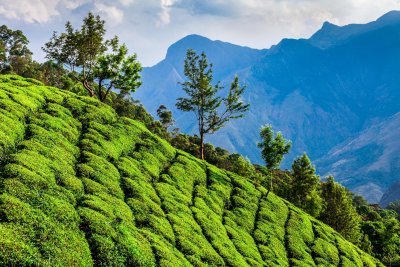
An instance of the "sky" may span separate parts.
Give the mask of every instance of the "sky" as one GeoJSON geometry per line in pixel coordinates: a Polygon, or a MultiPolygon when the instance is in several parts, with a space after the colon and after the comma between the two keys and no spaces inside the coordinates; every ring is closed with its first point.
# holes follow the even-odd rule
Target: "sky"
{"type": "Polygon", "coordinates": [[[34,59],[44,61],[44,54],[40,49],[50,38],[53,31],[63,32],[66,21],[71,21],[74,26],[78,28],[86,14],[90,11],[101,16],[106,21],[107,37],[111,38],[116,35],[127,45],[131,53],[137,53],[139,61],[145,66],[152,66],[164,58],[168,47],[175,42],[189,34],[198,34],[214,40],[220,40],[254,48],[267,48],[285,38],[308,38],[322,26],[323,22],[327,21],[339,25],[344,25],[352,23],[364,23],[375,20],[382,15],[392,10],[400,10],[400,0],[246,0],[0,0],[0,25],[5,24],[10,28],[22,30],[30,41],[30,48],[34,54],[34,59]]]}

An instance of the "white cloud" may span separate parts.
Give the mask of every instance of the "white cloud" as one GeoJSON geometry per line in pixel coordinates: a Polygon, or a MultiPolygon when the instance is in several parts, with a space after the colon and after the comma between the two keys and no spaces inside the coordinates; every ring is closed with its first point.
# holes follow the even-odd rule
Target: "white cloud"
{"type": "Polygon", "coordinates": [[[101,3],[96,3],[94,4],[95,8],[95,12],[100,14],[105,21],[113,26],[120,24],[123,20],[124,16],[124,12],[120,9],[115,6],[112,6],[101,3]]]}
{"type": "Polygon", "coordinates": [[[163,58],[169,45],[188,34],[198,34],[211,38],[256,48],[266,48],[278,42],[283,38],[306,38],[319,29],[325,20],[340,25],[352,23],[365,23],[373,20],[391,10],[400,9],[400,0],[328,0],[0,0],[0,21],[16,29],[21,29],[28,34],[32,44],[38,44],[39,50],[41,45],[46,42],[53,30],[63,31],[65,21],[70,20],[76,25],[80,25],[84,16],[90,11],[99,14],[106,22],[107,33],[111,35],[118,35],[122,42],[126,43],[131,51],[137,52],[140,60],[146,65],[154,64],[163,58]]]}
{"type": "MultiPolygon", "coordinates": [[[[91,11],[101,14],[110,24],[117,25],[123,21],[123,11],[117,7],[115,1],[104,0],[100,1],[96,0],[1,0],[0,5],[0,16],[10,20],[21,20],[28,23],[45,23],[50,21],[54,17],[61,15],[69,10],[73,10],[85,4],[90,4],[95,8],[91,11]],[[111,2],[111,5],[106,4],[106,2],[111,2]]],[[[128,6],[134,2],[133,0],[119,0],[121,6],[128,6]]]]}
{"type": "Polygon", "coordinates": [[[43,23],[49,21],[52,16],[60,15],[56,8],[59,2],[58,0],[2,0],[0,3],[0,16],[10,20],[22,20],[29,23],[43,23]]]}
{"type": "Polygon", "coordinates": [[[349,18],[360,20],[363,22],[370,18],[371,14],[383,13],[390,9],[400,9],[400,0],[338,0],[333,3],[332,0],[237,0],[177,0],[173,5],[173,7],[185,9],[193,16],[209,15],[223,17],[234,17],[238,19],[245,17],[252,17],[255,19],[263,18],[270,23],[274,21],[296,21],[301,23],[312,20],[334,20],[340,23],[350,23],[349,18]]]}
{"type": "Polygon", "coordinates": [[[158,19],[156,24],[158,28],[159,27],[161,26],[168,25],[170,22],[171,18],[170,14],[171,10],[170,10],[173,5],[175,1],[173,0],[160,0],[161,10],[158,14],[158,19]]]}
{"type": "Polygon", "coordinates": [[[0,17],[3,17],[9,20],[16,20],[23,21],[29,23],[45,23],[49,22],[52,18],[60,15],[63,11],[68,10],[72,10],[80,6],[85,3],[89,2],[91,0],[1,0],[0,5],[0,17]]]}
{"type": "Polygon", "coordinates": [[[62,0],[59,6],[67,8],[68,10],[72,10],[76,8],[77,8],[89,0],[62,0]]]}
{"type": "Polygon", "coordinates": [[[174,13],[178,14],[177,10],[186,10],[185,25],[173,25],[178,28],[199,29],[198,34],[205,34],[209,37],[214,38],[258,48],[265,48],[278,42],[283,38],[304,38],[309,36],[321,27],[324,20],[340,25],[352,23],[365,23],[375,19],[390,10],[400,9],[400,0],[338,0],[333,3],[331,0],[225,0],[179,0],[171,7],[170,16],[174,19],[174,13]]]}
{"type": "Polygon", "coordinates": [[[131,5],[134,1],[135,0],[119,0],[119,1],[123,6],[127,6],[131,5]]]}

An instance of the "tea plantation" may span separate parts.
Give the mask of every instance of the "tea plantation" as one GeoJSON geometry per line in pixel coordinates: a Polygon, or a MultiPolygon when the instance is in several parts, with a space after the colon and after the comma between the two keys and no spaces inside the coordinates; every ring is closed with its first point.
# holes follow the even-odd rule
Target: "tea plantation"
{"type": "Polygon", "coordinates": [[[350,243],[329,227],[314,219],[289,203],[272,194],[265,198],[266,190],[241,177],[221,170],[172,147],[165,141],[152,134],[139,122],[117,116],[111,108],[91,98],[77,96],[72,93],[45,86],[34,80],[9,75],[0,77],[0,266],[161,266],[168,267],[191,266],[366,266],[383,266],[379,262],[350,243]]]}

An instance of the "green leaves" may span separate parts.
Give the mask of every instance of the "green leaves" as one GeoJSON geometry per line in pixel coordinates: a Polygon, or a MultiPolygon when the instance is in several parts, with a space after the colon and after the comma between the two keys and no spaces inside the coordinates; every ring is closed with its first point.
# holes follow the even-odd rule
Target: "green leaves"
{"type": "Polygon", "coordinates": [[[279,166],[285,154],[289,153],[291,146],[291,142],[284,139],[280,131],[274,138],[274,133],[271,125],[267,125],[261,128],[260,134],[262,141],[258,143],[258,147],[262,149],[261,154],[266,163],[266,167],[271,170],[279,168],[279,166]]]}
{"type": "Polygon", "coordinates": [[[172,117],[172,112],[165,107],[164,105],[160,105],[158,109],[157,110],[157,114],[160,119],[161,122],[164,128],[167,129],[174,123],[174,121],[172,117]]]}
{"type": "Polygon", "coordinates": [[[31,61],[32,52],[29,50],[28,45],[29,41],[22,31],[18,30],[13,30],[9,29],[5,24],[0,27],[0,73],[4,74],[7,73],[14,73],[23,74],[29,66],[28,66],[31,61]]]}
{"type": "Polygon", "coordinates": [[[140,63],[136,61],[137,55],[128,56],[128,49],[124,44],[118,47],[118,41],[116,38],[112,43],[113,48],[111,52],[100,56],[95,64],[93,68],[93,78],[98,84],[98,88],[97,92],[99,100],[103,102],[106,100],[111,89],[115,88],[120,90],[120,94],[124,96],[136,90],[141,85],[139,72],[142,70],[140,63]]]}
{"type": "Polygon", "coordinates": [[[322,201],[317,191],[319,187],[319,177],[315,173],[315,168],[312,164],[305,152],[304,154],[296,159],[295,160],[292,165],[292,174],[293,178],[291,188],[291,193],[287,199],[297,206],[301,208],[313,216],[318,216],[322,208],[322,201]]]}
{"type": "Polygon", "coordinates": [[[353,206],[351,195],[349,193],[344,187],[334,181],[334,179],[331,175],[326,182],[321,184],[321,195],[324,202],[324,208],[319,217],[322,221],[328,224],[341,234],[347,239],[355,243],[359,240],[360,236],[360,216],[358,215],[356,210],[353,206]]]}
{"type": "Polygon", "coordinates": [[[136,90],[141,85],[140,78],[141,65],[137,60],[136,54],[129,56],[127,47],[123,44],[119,46],[119,41],[117,37],[109,40],[104,40],[105,32],[105,21],[98,16],[94,17],[93,13],[89,13],[84,19],[80,30],[75,30],[70,22],[65,23],[66,32],[59,35],[55,32],[49,42],[48,41],[42,49],[47,53],[46,58],[62,64],[69,68],[73,77],[82,84],[91,97],[96,97],[102,102],[107,101],[109,94],[112,89],[118,89],[122,97],[136,90]]]}
{"type": "Polygon", "coordinates": [[[243,117],[245,112],[249,110],[249,104],[245,104],[240,100],[245,88],[239,86],[238,78],[236,75],[229,90],[228,96],[222,97],[217,95],[223,87],[218,84],[212,85],[212,64],[208,63],[206,56],[204,52],[199,56],[194,50],[188,49],[184,65],[184,71],[187,81],[180,83],[188,96],[187,98],[178,98],[176,104],[177,108],[183,111],[193,111],[197,117],[198,123],[198,128],[201,142],[200,154],[202,159],[204,159],[204,135],[215,132],[222,128],[230,119],[235,119],[243,117]]]}

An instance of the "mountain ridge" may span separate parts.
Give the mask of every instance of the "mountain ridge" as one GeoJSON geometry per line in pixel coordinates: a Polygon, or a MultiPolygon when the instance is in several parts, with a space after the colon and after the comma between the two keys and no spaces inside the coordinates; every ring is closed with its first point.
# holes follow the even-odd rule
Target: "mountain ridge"
{"type": "Polygon", "coordinates": [[[377,20],[364,24],[351,24],[340,26],[333,24],[327,21],[323,23],[322,28],[312,35],[309,39],[310,43],[320,48],[325,49],[333,45],[335,45],[348,38],[356,36],[364,33],[371,30],[376,30],[387,26],[396,23],[400,23],[400,11],[391,11],[379,17],[377,20]],[[334,40],[332,40],[332,35],[334,36],[334,40]],[[327,40],[328,37],[331,40],[327,40]]]}

